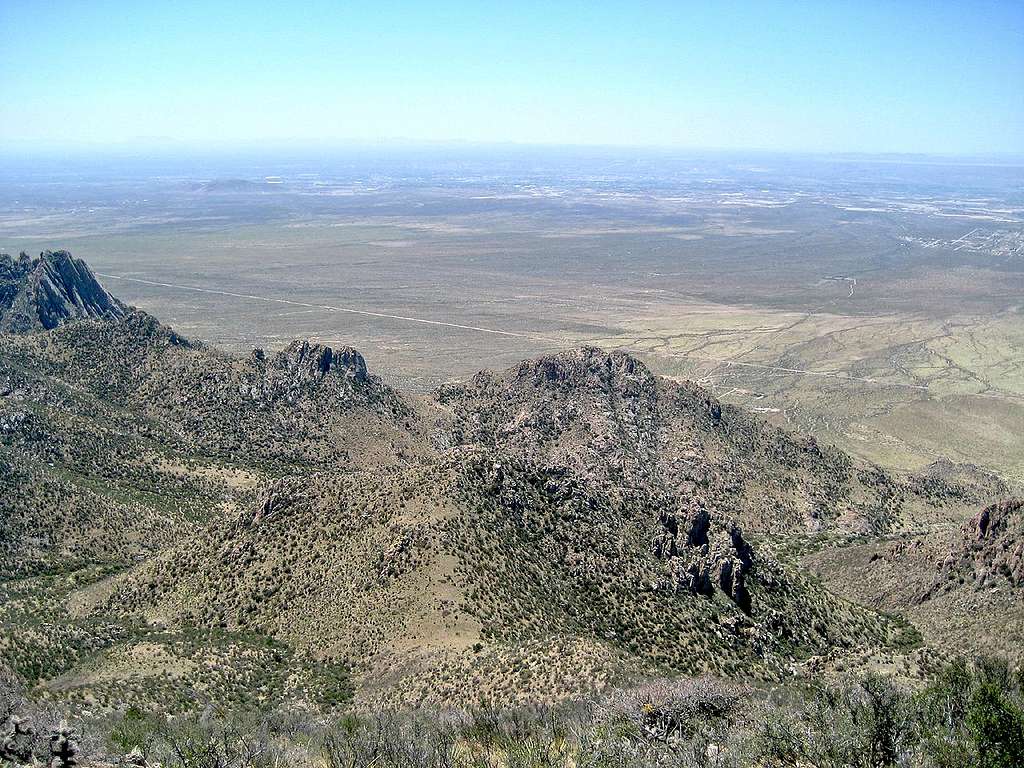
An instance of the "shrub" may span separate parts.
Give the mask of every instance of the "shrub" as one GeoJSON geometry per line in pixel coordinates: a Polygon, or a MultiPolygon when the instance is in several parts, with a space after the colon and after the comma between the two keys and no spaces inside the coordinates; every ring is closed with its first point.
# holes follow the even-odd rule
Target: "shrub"
{"type": "Polygon", "coordinates": [[[150,753],[150,749],[164,723],[163,719],[154,715],[147,715],[136,707],[132,706],[127,709],[118,723],[110,730],[109,739],[112,746],[123,755],[127,754],[137,749],[145,756],[150,753]]]}
{"type": "Polygon", "coordinates": [[[972,737],[978,760],[978,768],[1017,768],[1024,765],[1024,713],[997,683],[986,681],[978,685],[972,695],[968,708],[966,720],[967,729],[972,737]]]}

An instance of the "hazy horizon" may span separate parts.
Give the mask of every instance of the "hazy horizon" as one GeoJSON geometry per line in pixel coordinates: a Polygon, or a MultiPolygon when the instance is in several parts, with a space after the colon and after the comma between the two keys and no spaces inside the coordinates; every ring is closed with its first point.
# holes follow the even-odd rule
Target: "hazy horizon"
{"type": "Polygon", "coordinates": [[[332,154],[370,151],[383,149],[404,152],[436,152],[451,151],[484,152],[550,152],[626,156],[663,155],[675,157],[697,156],[772,157],[813,158],[842,160],[846,158],[898,162],[963,161],[1001,161],[1011,164],[1024,163],[1024,150],[938,152],[934,151],[801,150],[764,147],[733,147],[657,144],[600,144],[516,141],[483,141],[452,139],[423,140],[403,138],[295,140],[283,139],[267,141],[238,138],[227,138],[202,142],[173,139],[169,137],[136,137],[114,142],[63,142],[41,143],[26,139],[12,139],[0,148],[0,160],[13,156],[43,157],[59,154],[71,157],[162,155],[186,157],[214,153],[232,153],[240,155],[255,153],[286,158],[318,153],[332,154]]]}

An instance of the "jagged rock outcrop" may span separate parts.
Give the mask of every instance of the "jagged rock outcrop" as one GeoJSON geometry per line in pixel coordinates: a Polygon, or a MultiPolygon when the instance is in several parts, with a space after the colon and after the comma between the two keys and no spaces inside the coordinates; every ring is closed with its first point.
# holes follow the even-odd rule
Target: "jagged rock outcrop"
{"type": "Polygon", "coordinates": [[[724,522],[714,519],[706,509],[699,507],[689,513],[663,512],[660,519],[663,531],[654,541],[653,549],[656,556],[667,561],[669,569],[668,577],[658,586],[675,592],[684,591],[711,597],[718,589],[747,614],[751,612],[751,597],[745,581],[753,566],[753,549],[733,522],[724,522]]]}
{"type": "Polygon", "coordinates": [[[270,402],[282,398],[293,401],[314,387],[330,379],[359,386],[366,384],[370,379],[364,357],[349,345],[338,350],[306,340],[296,340],[268,360],[262,349],[255,349],[249,357],[247,370],[252,375],[248,388],[249,396],[253,399],[270,402]]]}
{"type": "Polygon", "coordinates": [[[24,253],[16,260],[5,254],[0,254],[0,332],[25,333],[37,330],[50,330],[72,320],[95,318],[117,318],[125,315],[127,307],[105,290],[85,262],[75,258],[67,251],[45,251],[38,258],[30,259],[24,253]]]}
{"type": "Polygon", "coordinates": [[[481,372],[468,382],[445,385],[434,394],[438,402],[452,410],[448,441],[457,445],[475,445],[490,450],[503,449],[524,458],[551,466],[570,467],[586,477],[617,483],[633,483],[649,475],[656,465],[658,418],[658,380],[641,362],[622,352],[605,352],[588,346],[523,362],[505,372],[481,372]]]}
{"type": "Polygon", "coordinates": [[[332,374],[347,376],[361,382],[368,378],[366,363],[362,355],[349,345],[335,352],[331,347],[314,343],[307,340],[296,340],[274,357],[273,367],[298,382],[321,379],[332,374]]]}
{"type": "Polygon", "coordinates": [[[36,732],[30,723],[19,716],[11,716],[6,723],[6,732],[0,744],[0,761],[25,764],[31,761],[33,757],[33,749],[36,744],[36,732]]]}
{"type": "Polygon", "coordinates": [[[65,721],[56,726],[43,729],[39,728],[28,718],[13,715],[0,722],[0,764],[44,766],[48,768],[73,768],[81,763],[81,749],[78,736],[65,721]]]}
{"type": "Polygon", "coordinates": [[[626,397],[652,393],[656,382],[654,375],[640,361],[621,351],[606,352],[598,348],[585,346],[578,349],[522,362],[510,371],[510,380],[522,387],[535,387],[552,384],[571,389],[594,388],[609,392],[614,391],[626,397]]]}
{"type": "Polygon", "coordinates": [[[940,574],[933,592],[961,580],[972,583],[977,588],[989,587],[1004,584],[1017,588],[1024,586],[1024,499],[1010,499],[988,505],[962,527],[961,534],[955,547],[940,565],[940,574]]]}
{"type": "Polygon", "coordinates": [[[72,768],[80,764],[80,755],[81,751],[78,741],[78,737],[66,723],[61,723],[58,729],[49,738],[49,768],[72,768]]]}

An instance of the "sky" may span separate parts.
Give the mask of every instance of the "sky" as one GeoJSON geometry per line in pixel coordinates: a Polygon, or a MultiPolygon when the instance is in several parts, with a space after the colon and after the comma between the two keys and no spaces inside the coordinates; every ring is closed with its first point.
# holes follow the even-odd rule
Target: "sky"
{"type": "Polygon", "coordinates": [[[126,0],[0,0],[0,143],[12,150],[66,146],[288,144],[400,141],[650,146],[819,152],[1024,153],[1024,2],[914,2],[664,2],[454,1],[267,2],[126,0]]]}

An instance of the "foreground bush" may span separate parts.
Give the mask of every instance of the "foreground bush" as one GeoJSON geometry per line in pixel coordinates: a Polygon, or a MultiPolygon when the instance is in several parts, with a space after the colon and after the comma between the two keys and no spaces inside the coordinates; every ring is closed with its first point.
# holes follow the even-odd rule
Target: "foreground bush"
{"type": "MultiPolygon", "coordinates": [[[[75,736],[78,764],[161,765],[165,768],[263,768],[290,766],[325,766],[329,768],[652,768],[738,768],[742,766],[808,768],[1007,768],[1024,765],[1024,698],[1021,674],[999,659],[950,664],[923,689],[912,690],[889,678],[871,674],[832,684],[751,689],[709,679],[657,681],[582,703],[514,710],[384,712],[375,714],[348,714],[327,720],[306,712],[294,711],[226,718],[209,711],[199,716],[172,719],[132,708],[113,720],[80,723],[83,733],[75,736]]],[[[34,758],[6,753],[0,763],[28,763],[34,758]]],[[[36,728],[40,744],[50,737],[36,728]]]]}
{"type": "Polygon", "coordinates": [[[1024,684],[1020,671],[1012,672],[1004,659],[982,659],[970,666],[962,662],[949,665],[919,697],[919,721],[924,751],[935,765],[952,767],[1007,768],[1011,766],[1024,766],[1024,684]]]}

